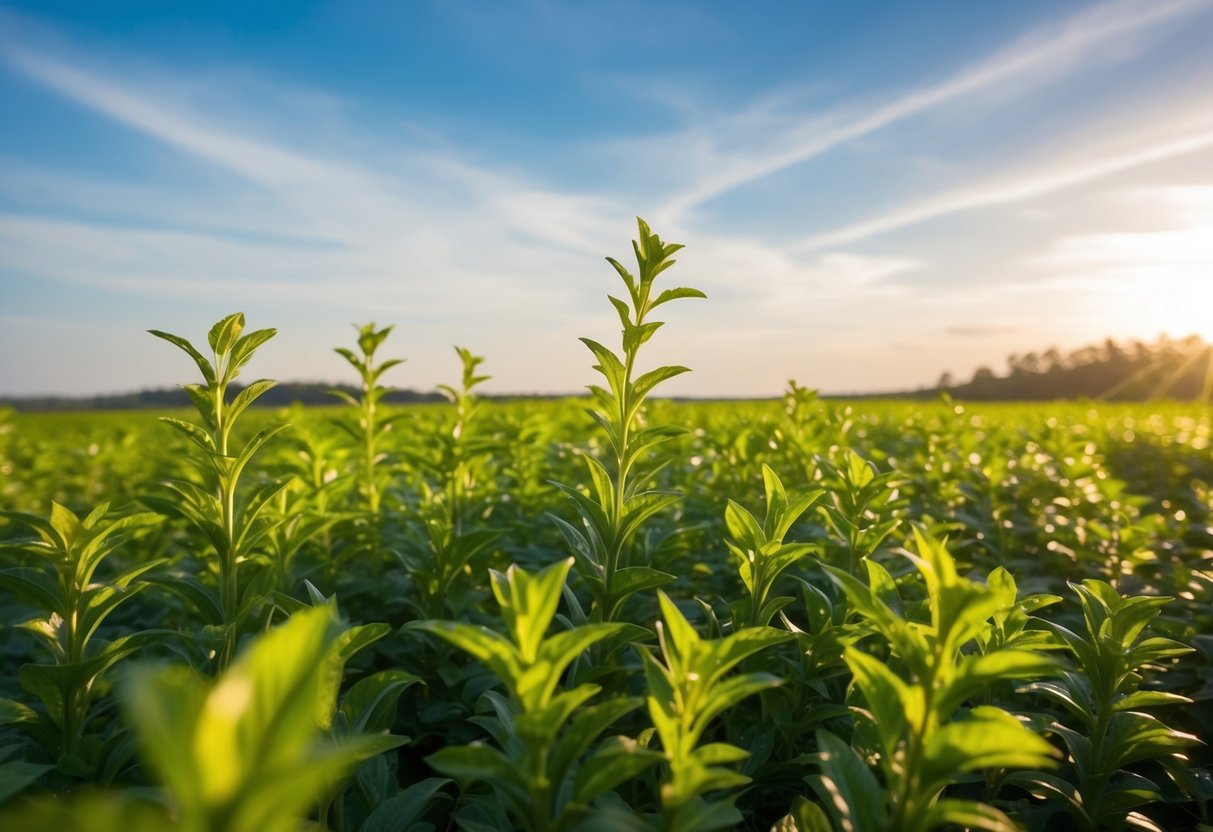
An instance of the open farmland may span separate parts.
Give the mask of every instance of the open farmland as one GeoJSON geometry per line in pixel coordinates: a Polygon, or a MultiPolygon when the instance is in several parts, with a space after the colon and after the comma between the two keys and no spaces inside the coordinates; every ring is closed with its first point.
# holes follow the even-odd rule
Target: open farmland
{"type": "Polygon", "coordinates": [[[0,425],[2,729],[0,791],[11,829],[157,830],[658,830],[1207,829],[1213,682],[1213,427],[1208,406],[1071,404],[1021,406],[824,400],[793,382],[781,402],[675,403],[649,395],[685,367],[642,369],[655,306],[700,295],[658,282],[675,250],[641,224],[634,268],[614,263],[625,288],[612,301],[622,329],[618,347],[587,340],[599,379],[589,399],[495,402],[476,395],[492,363],[461,349],[446,404],[393,409],[382,404],[401,337],[367,324],[344,354],[362,390],[328,409],[248,410],[271,381],[228,389],[273,334],[228,316],[201,343],[154,331],[193,359],[195,412],[5,415],[0,425]]]}
{"type": "Polygon", "coordinates": [[[297,0],[289,3],[0,0],[0,832],[1213,832],[1213,0],[643,2],[639,0],[297,0]]]}

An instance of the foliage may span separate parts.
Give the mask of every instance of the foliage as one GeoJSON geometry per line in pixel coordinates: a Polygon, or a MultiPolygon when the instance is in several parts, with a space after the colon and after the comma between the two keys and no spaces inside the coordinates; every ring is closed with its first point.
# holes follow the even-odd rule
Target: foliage
{"type": "Polygon", "coordinates": [[[879,473],[874,465],[849,449],[841,466],[822,460],[820,466],[828,484],[829,501],[821,507],[829,528],[844,545],[843,549],[827,555],[829,562],[855,576],[862,574],[860,565],[871,557],[900,524],[900,518],[896,515],[897,495],[894,485],[898,475],[892,471],[879,473]]]}
{"type": "Polygon", "coordinates": [[[784,539],[798,519],[824,495],[823,489],[811,489],[788,495],[777,474],[768,465],[763,465],[762,472],[766,498],[766,512],[761,523],[753,514],[731,499],[724,514],[730,539],[725,542],[737,561],[740,577],[750,595],[746,603],[740,606],[738,619],[747,621],[750,626],[768,625],[778,610],[794,599],[784,595],[768,600],[771,591],[781,574],[808,555],[813,547],[808,544],[785,544],[784,539]]]}
{"type": "Polygon", "coordinates": [[[1078,633],[1055,621],[1042,622],[1076,658],[1078,667],[1062,674],[1059,681],[1038,681],[1025,688],[1055,701],[1066,711],[1071,723],[1053,722],[1049,730],[1060,736],[1068,752],[1065,778],[1042,772],[1019,773],[1010,781],[1053,800],[1052,806],[1067,813],[1077,829],[1086,830],[1127,827],[1151,830],[1161,828],[1138,809],[1162,798],[1158,784],[1130,768],[1145,761],[1160,761],[1174,769],[1186,766],[1182,751],[1200,743],[1196,737],[1170,728],[1149,711],[1160,706],[1192,703],[1188,697],[1159,690],[1141,689],[1144,667],[1193,652],[1191,648],[1169,638],[1148,635],[1147,627],[1171,599],[1166,597],[1122,597],[1106,582],[1089,579],[1073,586],[1082,607],[1084,631],[1078,633]]]}
{"type": "Polygon", "coordinates": [[[560,486],[574,503],[582,523],[581,529],[555,517],[576,558],[579,571],[594,598],[596,615],[603,621],[614,621],[630,595],[666,584],[675,578],[644,563],[631,563],[629,544],[643,523],[678,500],[678,494],[644,488],[654,473],[647,459],[658,446],[682,434],[682,429],[673,426],[643,423],[641,411],[647,397],[660,383],[690,371],[683,366],[663,366],[636,376],[639,350],[664,323],[648,319],[652,310],[675,299],[706,297],[700,290],[682,287],[653,292],[656,278],[676,262],[671,256],[683,246],[663,242],[644,221],[638,219],[639,237],[633,244],[638,270],[635,276],[614,258],[607,258],[627,287],[627,300],[609,296],[622,324],[621,356],[595,340],[581,338],[597,359],[594,369],[603,377],[607,386],[590,385],[594,406],[589,412],[605,434],[610,451],[607,465],[588,452],[583,457],[592,481],[589,495],[569,485],[560,486]]]}
{"type": "Polygon", "coordinates": [[[390,750],[407,740],[380,732],[334,736],[327,731],[338,712],[337,689],[347,657],[359,644],[361,632],[340,626],[331,605],[297,612],[288,622],[262,635],[213,683],[186,668],[144,666],[133,670],[124,688],[125,714],[135,728],[145,760],[170,792],[179,827],[187,832],[222,829],[232,832],[277,832],[297,829],[299,819],[325,798],[361,761],[390,750]]]}
{"type": "Polygon", "coordinates": [[[379,382],[384,373],[402,363],[405,359],[392,359],[376,362],[375,353],[392,331],[392,325],[378,330],[373,322],[358,327],[358,353],[342,346],[334,350],[354,368],[360,379],[360,394],[356,396],[341,390],[334,390],[333,394],[355,409],[358,415],[356,428],[339,422],[359,448],[361,473],[360,488],[372,529],[377,528],[386,478],[391,475],[382,464],[385,455],[382,450],[384,435],[390,429],[393,418],[383,415],[380,404],[382,399],[390,390],[379,382]]]}
{"type": "Polygon", "coordinates": [[[252,382],[227,401],[228,388],[259,347],[277,333],[273,328],[244,333],[245,315],[235,312],[216,323],[207,335],[212,357],[208,359],[184,338],[154,329],[149,332],[186,352],[195,362],[205,382],[184,385],[202,422],[198,424],[173,417],[160,417],[188,440],[195,455],[187,458],[202,476],[202,482],[178,478],[163,481],[172,496],[143,497],[145,503],[168,516],[184,517],[213,548],[217,557],[217,592],[186,578],[169,585],[187,593],[209,625],[219,629],[214,664],[220,670],[226,667],[234,654],[240,629],[258,612],[269,587],[241,586],[238,571],[252,560],[257,545],[275,523],[267,509],[285,483],[269,481],[244,494],[239,487],[242,476],[258,451],[287,425],[279,424],[264,428],[242,445],[232,435],[239,417],[276,382],[264,379],[252,382]]]}
{"type": "MultiPolygon", "coordinates": [[[[97,570],[117,548],[128,545],[134,535],[156,524],[158,518],[152,513],[113,513],[104,502],[82,519],[59,503],[53,503],[49,518],[11,512],[8,516],[33,531],[38,538],[23,544],[3,547],[5,552],[32,564],[0,570],[0,586],[43,615],[17,625],[37,638],[51,662],[24,664],[19,675],[22,688],[37,699],[42,708],[35,712],[13,702],[4,703],[47,755],[63,772],[96,775],[99,761],[84,760],[86,732],[90,730],[89,710],[100,676],[118,662],[165,634],[161,631],[145,630],[110,640],[98,636],[99,628],[122,605],[130,602],[149,585],[139,579],[164,560],[137,562],[97,582],[97,570]]],[[[92,737],[90,757],[102,754],[100,738],[92,737]]]]}
{"type": "Polygon", "coordinates": [[[961,405],[954,401],[834,401],[792,382],[780,401],[676,402],[655,397],[678,366],[643,371],[639,355],[659,326],[653,309],[696,290],[656,288],[675,251],[641,222],[633,272],[612,261],[628,292],[612,302],[623,328],[620,348],[588,342],[604,381],[584,399],[499,401],[480,396],[483,359],[460,348],[461,375],[438,404],[395,408],[380,357],[390,327],[364,326],[348,354],[361,382],[343,408],[267,409],[269,380],[242,387],[237,377],[272,331],[245,333],[239,314],[216,325],[205,357],[183,338],[157,333],[193,357],[203,379],[186,390],[197,414],[166,413],[175,433],[139,413],[0,413],[0,828],[30,830],[272,829],[380,832],[711,829],[768,830],[1060,829],[1206,829],[1211,823],[1213,714],[1213,412],[1179,404],[961,405]],[[141,501],[181,523],[108,508],[141,501]],[[352,622],[336,620],[334,595],[352,622]]]}
{"type": "Polygon", "coordinates": [[[657,623],[661,660],[640,648],[648,691],[646,703],[669,770],[661,786],[662,831],[725,829],[741,820],[730,798],[707,801],[702,798],[707,793],[734,788],[746,784],[750,779],[725,767],[748,757],[747,751],[724,742],[700,743],[712,720],[745,698],[781,683],[777,677],[767,673],[744,673],[725,678],[729,671],[752,655],[789,637],[787,633],[768,627],[749,627],[713,642],[703,640],[665,593],[658,591],[663,620],[657,623]]]}
{"type": "Polygon", "coordinates": [[[488,665],[507,692],[505,699],[492,691],[485,694],[493,713],[480,721],[497,742],[497,748],[480,743],[443,749],[427,760],[434,769],[451,777],[488,782],[521,827],[536,832],[568,829],[586,814],[594,800],[655,762],[656,757],[623,737],[602,744],[586,758],[585,754],[604,729],[641,704],[635,698],[619,698],[587,706],[602,688],[589,682],[564,690],[560,683],[563,672],[584,650],[623,629],[621,624],[589,623],[546,637],[572,565],[572,558],[556,563],[533,575],[513,565],[506,573],[492,572],[493,590],[499,604],[507,637],[488,629],[450,621],[426,621],[413,625],[443,638],[488,665]]]}
{"type": "Polygon", "coordinates": [[[474,528],[477,519],[473,514],[477,483],[484,476],[487,462],[496,444],[476,435],[476,418],[482,406],[474,389],[491,377],[478,374],[477,369],[484,359],[461,347],[455,347],[462,364],[461,386],[439,385],[453,406],[454,418],[451,427],[437,432],[411,456],[425,473],[421,481],[421,500],[409,550],[400,557],[418,592],[420,609],[429,616],[439,616],[448,610],[459,612],[462,606],[453,599],[455,584],[474,558],[497,540],[501,533],[489,528],[474,528]]]}
{"type": "Polygon", "coordinates": [[[1045,655],[1008,646],[967,654],[962,649],[990,627],[990,618],[1014,609],[1015,594],[960,577],[944,545],[915,529],[916,554],[909,556],[924,580],[929,618],[920,622],[907,617],[890,574],[870,560],[868,586],[844,570],[828,569],[867,624],[884,639],[892,654],[888,663],[855,645],[847,647],[845,656],[862,702],[853,705],[857,751],[826,731],[818,735],[820,774],[811,783],[839,825],[865,829],[928,830],[951,824],[1000,832],[1016,829],[1012,820],[989,804],[940,794],[967,773],[992,768],[1038,768],[1052,765],[1053,747],[1006,711],[992,705],[963,706],[987,686],[1005,679],[1029,679],[1052,673],[1055,664],[1045,655]],[[882,782],[865,766],[865,755],[876,758],[882,782]]]}

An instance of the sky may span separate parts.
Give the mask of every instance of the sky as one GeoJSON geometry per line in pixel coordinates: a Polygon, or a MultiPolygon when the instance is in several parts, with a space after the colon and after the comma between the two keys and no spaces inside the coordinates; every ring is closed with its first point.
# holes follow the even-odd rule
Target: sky
{"type": "Polygon", "coordinates": [[[458,379],[456,343],[486,357],[487,392],[575,392],[596,380],[579,335],[618,345],[618,322],[606,296],[623,290],[605,255],[629,262],[637,215],[684,249],[660,282],[701,288],[709,299],[671,302],[641,364],[682,363],[694,371],[661,388],[674,396],[774,396],[791,380],[832,393],[906,389],[934,383],[945,369],[964,379],[982,364],[1001,371],[1009,354],[1120,339],[1213,332],[1213,0],[953,2],[588,2],[457,0],[306,2],[0,2],[0,395],[121,392],[194,381],[190,359],[145,332],[153,327],[203,342],[210,323],[241,310],[252,328],[277,327],[245,374],[294,381],[354,381],[333,347],[354,345],[356,323],[396,326],[381,355],[408,359],[384,380],[414,390],[458,379]]]}

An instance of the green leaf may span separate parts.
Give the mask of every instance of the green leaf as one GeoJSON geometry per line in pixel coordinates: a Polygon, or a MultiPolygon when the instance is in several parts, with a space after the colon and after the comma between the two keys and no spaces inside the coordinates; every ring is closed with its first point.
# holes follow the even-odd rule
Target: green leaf
{"type": "Polygon", "coordinates": [[[1011,772],[1005,778],[1004,782],[1021,788],[1039,800],[1064,803],[1068,811],[1078,817],[1086,817],[1082,802],[1082,796],[1074,785],[1056,775],[1035,771],[1011,772]]]}
{"type": "Polygon", "coordinates": [[[188,354],[195,362],[208,385],[214,385],[216,381],[215,370],[209,361],[186,339],[169,333],[157,330],[148,330],[149,333],[176,346],[188,354]]]}
{"type": "Polygon", "coordinates": [[[1111,708],[1115,711],[1123,711],[1177,704],[1190,704],[1193,700],[1187,697],[1177,694],[1160,691],[1136,691],[1121,698],[1114,702],[1111,708]]]}
{"type": "Polygon", "coordinates": [[[847,647],[845,651],[846,661],[854,676],[854,683],[862,693],[868,708],[874,719],[876,729],[881,739],[886,760],[894,759],[897,748],[908,725],[921,723],[926,701],[920,688],[908,685],[879,660],[853,647],[847,647]]]}
{"type": "Polygon", "coordinates": [[[454,778],[486,782],[502,792],[519,805],[526,806],[530,800],[526,780],[515,764],[499,751],[486,745],[474,743],[462,746],[449,746],[425,758],[428,765],[436,771],[454,778]]]}
{"type": "Polygon", "coordinates": [[[185,436],[188,440],[208,454],[217,454],[217,449],[211,436],[206,430],[192,423],[172,417],[161,416],[160,421],[170,426],[185,436]]]}
{"type": "Polygon", "coordinates": [[[65,612],[66,601],[61,598],[58,584],[41,569],[29,567],[13,567],[8,569],[0,570],[0,586],[21,600],[49,613],[56,612],[61,614],[65,612]]]}
{"type": "Polygon", "coordinates": [[[499,603],[508,630],[512,633],[521,661],[525,664],[532,664],[537,657],[539,648],[559,604],[569,569],[574,559],[569,558],[553,564],[533,575],[512,564],[504,574],[490,569],[493,591],[499,603]]]}
{"type": "MultiPolygon", "coordinates": [[[[249,361],[256,350],[266,342],[276,335],[277,329],[269,328],[246,333],[237,340],[232,347],[229,364],[232,371],[240,369],[249,361]]],[[[229,377],[235,377],[234,373],[229,377]]]]}
{"type": "Polygon", "coordinates": [[[930,807],[923,822],[923,828],[933,828],[937,826],[953,826],[965,829],[984,830],[988,832],[1019,832],[1020,826],[996,808],[974,801],[948,798],[943,798],[930,807]]]}
{"type": "Polygon", "coordinates": [[[257,452],[274,436],[289,426],[285,424],[279,424],[265,428],[253,436],[238,453],[232,466],[229,476],[234,479],[239,477],[243,469],[257,452]]]}
{"type": "Polygon", "coordinates": [[[614,596],[616,609],[629,597],[634,594],[665,586],[676,581],[676,576],[645,566],[634,566],[617,569],[615,573],[611,589],[614,596]]]}
{"type": "Polygon", "coordinates": [[[612,699],[582,708],[574,715],[561,735],[551,753],[550,770],[559,773],[569,773],[576,762],[607,727],[642,704],[642,700],[636,697],[617,697],[612,699]]]}
{"type": "Polygon", "coordinates": [[[708,685],[712,683],[730,669],[747,658],[769,647],[793,638],[791,633],[771,627],[746,627],[713,644],[710,653],[716,665],[707,673],[708,685]]]}
{"type": "Polygon", "coordinates": [[[693,800],[678,809],[670,828],[687,832],[712,832],[712,830],[733,829],[745,819],[733,804],[735,796],[709,802],[699,799],[693,800]]]}
{"type": "Polygon", "coordinates": [[[225,317],[213,325],[208,334],[208,342],[213,351],[218,355],[227,355],[230,351],[244,328],[245,320],[243,313],[234,313],[225,317]]]}
{"type": "Polygon", "coordinates": [[[17,795],[33,784],[48,771],[52,770],[55,766],[50,765],[30,763],[19,759],[3,759],[11,753],[11,749],[0,749],[0,797],[0,804],[17,795]]]}
{"type": "Polygon", "coordinates": [[[625,368],[622,362],[613,352],[603,345],[589,338],[579,338],[591,351],[599,363],[594,368],[599,371],[607,381],[611,391],[616,400],[622,400],[624,395],[625,373],[625,368]]]}
{"type": "Polygon", "coordinates": [[[318,709],[315,714],[316,723],[326,730],[331,728],[334,715],[337,709],[337,701],[346,662],[359,652],[390,633],[392,627],[383,623],[373,623],[348,628],[332,639],[332,644],[318,668],[319,678],[315,698],[318,709]]]}
{"type": "Polygon", "coordinates": [[[7,699],[0,699],[0,726],[35,721],[38,713],[28,706],[15,700],[7,699]]]}
{"type": "Polygon", "coordinates": [[[665,381],[683,374],[690,372],[690,368],[679,366],[662,366],[643,374],[633,382],[633,395],[639,399],[646,397],[656,386],[665,381]]]}
{"type": "Polygon", "coordinates": [[[400,793],[378,805],[361,826],[358,832],[406,832],[410,825],[419,820],[435,797],[451,781],[443,778],[427,778],[411,785],[400,793]]]}
{"type": "Polygon", "coordinates": [[[820,806],[802,797],[798,797],[794,799],[790,814],[771,832],[834,832],[828,816],[820,806]],[[790,828],[786,825],[789,821],[792,825],[790,828]]]}
{"type": "Polygon", "coordinates": [[[180,667],[135,669],[122,687],[124,705],[150,766],[170,788],[183,825],[193,828],[223,828],[232,832],[285,832],[296,829],[303,816],[362,761],[402,744],[403,737],[364,735],[336,739],[323,733],[316,717],[333,706],[317,700],[332,689],[322,681],[323,674],[366,637],[359,631],[344,643],[331,605],[300,610],[284,624],[259,636],[213,684],[180,667]]]}
{"type": "Polygon", "coordinates": [[[646,770],[663,760],[662,754],[641,747],[636,741],[626,737],[616,736],[603,743],[577,770],[573,787],[573,801],[586,806],[624,781],[633,780],[646,770]]]}
{"type": "Polygon", "coordinates": [[[887,800],[885,791],[876,780],[869,768],[850,746],[829,732],[819,730],[816,735],[819,751],[815,757],[821,774],[808,779],[811,786],[834,817],[838,828],[860,831],[884,829],[887,800]]]}
{"type": "Polygon", "coordinates": [[[960,661],[951,687],[938,699],[937,708],[940,714],[947,716],[971,696],[1000,680],[1026,681],[1044,676],[1056,675],[1062,666],[1048,654],[1012,649],[1003,649],[984,655],[965,656],[960,661]]]}
{"type": "Polygon", "coordinates": [[[233,421],[264,393],[276,386],[277,382],[272,380],[262,379],[251,383],[240,391],[228,407],[227,416],[229,422],[233,421]]]}
{"type": "Polygon", "coordinates": [[[512,685],[523,674],[523,661],[514,645],[503,636],[486,628],[451,621],[420,621],[407,624],[405,629],[416,629],[432,633],[473,656],[488,666],[498,678],[512,685]]]}
{"type": "Polygon", "coordinates": [[[663,290],[651,303],[650,308],[654,308],[660,305],[673,300],[685,298],[692,298],[705,299],[708,297],[703,292],[697,289],[684,287],[679,287],[663,290]]]}
{"type": "Polygon", "coordinates": [[[1050,767],[1058,754],[1051,744],[1037,735],[1005,711],[991,706],[982,706],[973,709],[966,717],[941,726],[926,741],[923,782],[940,788],[955,779],[957,774],[989,768],[1038,769],[1050,767]]]}
{"type": "Polygon", "coordinates": [[[767,541],[767,537],[762,527],[752,513],[731,499],[727,503],[725,511],[725,519],[726,527],[731,538],[742,548],[755,553],[762,548],[767,541]]]}
{"type": "Polygon", "coordinates": [[[384,670],[366,677],[355,684],[342,699],[340,709],[354,733],[375,733],[389,731],[395,722],[398,700],[405,689],[422,681],[420,677],[400,670],[384,670]]]}
{"type": "Polygon", "coordinates": [[[627,625],[620,623],[591,623],[558,633],[544,640],[540,646],[537,657],[538,661],[546,665],[546,672],[557,680],[567,666],[579,655],[594,644],[624,631],[627,625]]]}
{"type": "Polygon", "coordinates": [[[198,769],[199,762],[191,752],[195,725],[205,702],[207,693],[203,680],[189,668],[180,666],[157,669],[136,666],[126,675],[122,691],[127,718],[137,734],[144,758],[155,771],[187,813],[200,811],[203,804],[201,793],[202,774],[198,769]]]}

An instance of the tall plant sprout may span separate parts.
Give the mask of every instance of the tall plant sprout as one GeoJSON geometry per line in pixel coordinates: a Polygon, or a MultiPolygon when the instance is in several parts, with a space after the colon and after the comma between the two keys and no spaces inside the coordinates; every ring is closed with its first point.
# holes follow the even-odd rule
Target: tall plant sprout
{"type": "Polygon", "coordinates": [[[649,458],[657,446],[686,432],[684,428],[668,425],[644,425],[641,416],[645,400],[660,383],[690,371],[684,366],[662,366],[640,374],[637,365],[640,350],[664,324],[649,317],[657,307],[680,298],[706,298],[702,291],[684,286],[655,292],[656,278],[677,262],[671,257],[683,246],[664,242],[639,218],[638,239],[632,242],[638,270],[635,275],[616,259],[607,258],[627,288],[627,300],[608,295],[622,326],[619,354],[593,339],[581,338],[597,359],[594,369],[603,377],[606,386],[590,385],[594,406],[589,412],[607,437],[608,453],[605,462],[588,453],[582,454],[591,478],[589,495],[570,485],[559,486],[573,500],[581,520],[581,528],[555,517],[573,551],[579,573],[593,595],[596,617],[604,621],[615,621],[627,599],[634,593],[666,584],[675,578],[646,564],[632,563],[632,540],[646,520],[681,499],[678,493],[647,490],[645,486],[656,470],[649,458]]]}
{"type": "Polygon", "coordinates": [[[276,384],[264,378],[246,385],[229,401],[228,390],[257,349],[277,333],[273,328],[244,332],[244,313],[233,313],[216,323],[207,335],[212,358],[208,359],[185,338],[154,329],[149,333],[173,344],[192,357],[204,381],[183,386],[199,414],[200,424],[171,417],[161,418],[188,439],[198,451],[190,460],[202,475],[204,483],[174,478],[163,483],[174,493],[171,498],[152,496],[144,501],[164,514],[185,517],[207,540],[216,554],[216,590],[186,579],[165,585],[188,597],[220,635],[213,656],[216,670],[225,670],[235,653],[240,627],[258,611],[268,592],[258,590],[243,595],[239,569],[249,562],[257,545],[275,524],[268,509],[286,482],[266,482],[247,492],[239,485],[255,454],[287,424],[277,424],[263,429],[243,444],[233,436],[237,421],[253,402],[276,384]]]}

